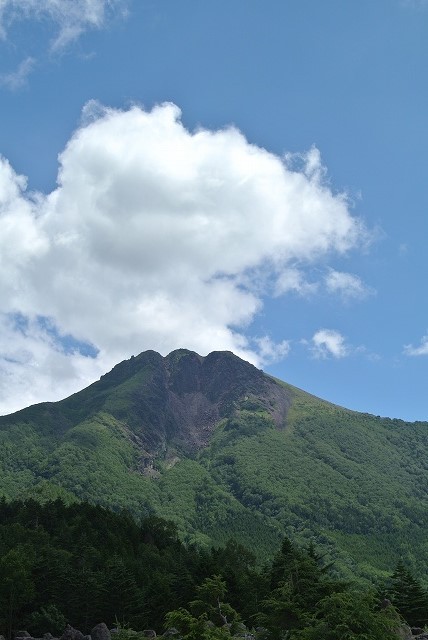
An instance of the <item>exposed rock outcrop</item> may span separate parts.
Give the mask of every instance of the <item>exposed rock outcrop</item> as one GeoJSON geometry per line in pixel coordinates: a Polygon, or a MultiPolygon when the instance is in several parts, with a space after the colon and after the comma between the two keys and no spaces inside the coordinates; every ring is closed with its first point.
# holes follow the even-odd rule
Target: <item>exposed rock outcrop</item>
{"type": "Polygon", "coordinates": [[[104,623],[98,623],[91,631],[91,636],[92,640],[111,640],[111,635],[109,630],[106,624],[104,623]]]}

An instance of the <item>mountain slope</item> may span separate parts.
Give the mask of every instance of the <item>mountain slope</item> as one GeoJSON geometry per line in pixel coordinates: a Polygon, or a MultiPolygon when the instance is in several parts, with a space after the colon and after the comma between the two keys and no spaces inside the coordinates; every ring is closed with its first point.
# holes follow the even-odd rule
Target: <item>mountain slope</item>
{"type": "Polygon", "coordinates": [[[164,358],[151,350],[120,364],[90,387],[60,402],[36,405],[0,419],[0,492],[9,498],[27,495],[43,500],[60,495],[66,500],[87,499],[115,508],[128,508],[137,516],[153,512],[176,521],[184,541],[219,545],[232,536],[256,551],[261,560],[272,554],[284,533],[305,544],[314,538],[345,575],[355,573],[370,578],[392,568],[400,557],[428,578],[428,552],[425,533],[428,511],[428,423],[407,423],[349,411],[325,402],[270,377],[228,352],[215,352],[204,358],[190,351],[178,350],[164,358]]]}

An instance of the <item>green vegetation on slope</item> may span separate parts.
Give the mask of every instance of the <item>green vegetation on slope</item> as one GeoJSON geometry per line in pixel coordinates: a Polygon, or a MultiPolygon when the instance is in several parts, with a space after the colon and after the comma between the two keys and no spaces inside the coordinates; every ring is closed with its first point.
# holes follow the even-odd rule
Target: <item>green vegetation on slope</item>
{"type": "Polygon", "coordinates": [[[31,497],[42,502],[60,497],[67,503],[82,499],[117,510],[125,508],[137,517],[153,514],[175,521],[181,540],[204,547],[223,544],[232,536],[255,553],[260,564],[271,559],[284,534],[302,545],[314,540],[343,577],[358,575],[366,581],[378,580],[391,571],[400,559],[428,585],[428,554],[425,531],[428,508],[428,423],[408,423],[356,413],[331,405],[290,386],[270,379],[231,354],[216,354],[204,370],[207,360],[181,349],[165,359],[152,351],[120,364],[98,382],[63,402],[38,405],[0,419],[0,493],[9,499],[31,497]]]}
{"type": "Polygon", "coordinates": [[[421,455],[427,448],[427,424],[409,424],[398,421],[382,419],[341,409],[291,388],[294,398],[285,430],[266,427],[266,419],[261,415],[259,428],[252,434],[248,433],[245,412],[240,416],[244,426],[231,429],[229,424],[218,429],[210,448],[203,453],[203,460],[207,460],[211,473],[220,486],[226,486],[243,505],[281,526],[281,532],[301,541],[315,538],[334,558],[343,573],[354,573],[358,564],[360,574],[370,578],[390,569],[402,556],[414,570],[422,568],[426,580],[428,563],[425,528],[428,506],[428,460],[421,455]]]}

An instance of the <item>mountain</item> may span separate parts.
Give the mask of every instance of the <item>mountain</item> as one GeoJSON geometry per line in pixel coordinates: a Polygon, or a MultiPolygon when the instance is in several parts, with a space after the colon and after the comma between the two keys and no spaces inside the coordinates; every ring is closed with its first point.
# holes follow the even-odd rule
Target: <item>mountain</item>
{"type": "Polygon", "coordinates": [[[61,496],[66,502],[85,499],[117,510],[125,508],[137,517],[154,513],[174,521],[184,542],[202,545],[223,544],[232,536],[255,552],[262,562],[273,555],[285,534],[303,545],[314,541],[344,576],[358,575],[370,579],[388,573],[400,558],[424,580],[428,580],[428,548],[425,540],[428,517],[428,422],[411,423],[354,412],[326,402],[271,377],[229,352],[214,352],[205,357],[181,348],[164,357],[150,350],[121,363],[89,387],[60,402],[39,404],[0,418],[0,491],[6,498],[31,497],[44,501],[61,496]]]}

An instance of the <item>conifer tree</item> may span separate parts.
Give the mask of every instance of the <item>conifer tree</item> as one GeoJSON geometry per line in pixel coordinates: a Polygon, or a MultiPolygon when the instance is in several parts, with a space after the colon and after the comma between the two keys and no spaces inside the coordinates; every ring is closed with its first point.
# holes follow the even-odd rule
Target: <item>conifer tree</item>
{"type": "Polygon", "coordinates": [[[263,603],[263,613],[259,620],[280,637],[287,630],[302,628],[304,626],[307,613],[314,610],[318,602],[335,591],[343,590],[344,584],[337,580],[331,580],[320,563],[320,559],[313,548],[309,553],[297,548],[287,537],[283,542],[280,552],[273,561],[270,580],[271,590],[263,603]]]}
{"type": "Polygon", "coordinates": [[[391,577],[391,586],[388,594],[392,602],[397,609],[409,625],[422,627],[428,624],[428,592],[424,590],[420,582],[412,576],[405,566],[403,562],[399,561],[391,577]]]}

